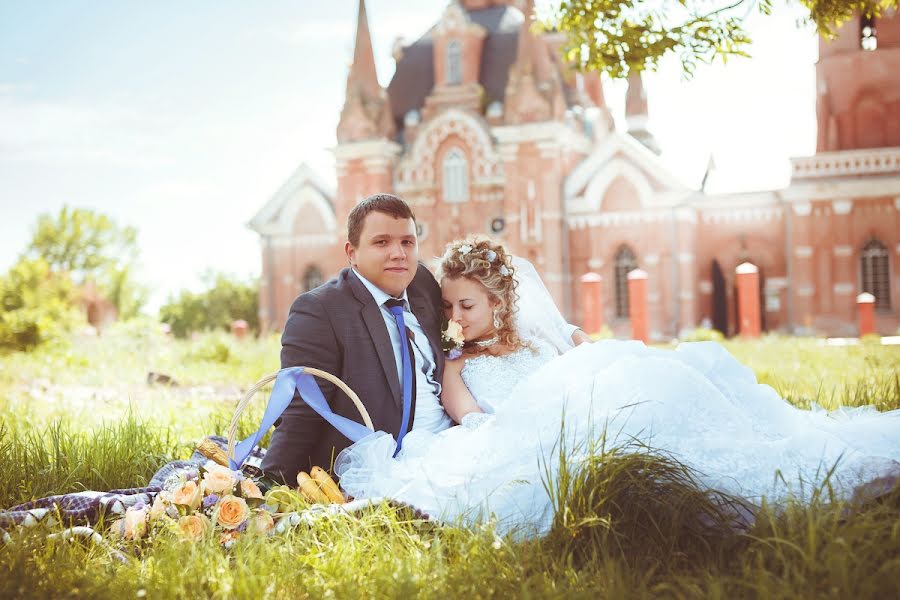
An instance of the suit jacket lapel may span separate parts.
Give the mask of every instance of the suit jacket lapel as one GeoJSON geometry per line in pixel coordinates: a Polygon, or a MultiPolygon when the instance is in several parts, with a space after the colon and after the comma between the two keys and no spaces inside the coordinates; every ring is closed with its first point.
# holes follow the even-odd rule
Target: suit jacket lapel
{"type": "Polygon", "coordinates": [[[402,406],[402,395],[396,365],[394,350],[381,310],[376,304],[371,294],[351,270],[348,279],[354,294],[362,305],[361,310],[362,317],[371,337],[392,393],[393,400],[398,406],[402,406]]]}
{"type": "Polygon", "coordinates": [[[414,292],[408,288],[407,292],[412,310],[426,334],[434,356],[437,363],[437,367],[435,375],[440,383],[442,368],[443,353],[439,341],[440,332],[433,329],[432,325],[438,322],[435,314],[433,305],[422,295],[414,292]]]}

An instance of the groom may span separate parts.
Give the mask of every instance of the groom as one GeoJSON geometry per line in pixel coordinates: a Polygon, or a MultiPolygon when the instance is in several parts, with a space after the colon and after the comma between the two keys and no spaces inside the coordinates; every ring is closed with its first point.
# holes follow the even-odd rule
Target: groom
{"type": "MultiPolygon", "coordinates": [[[[350,266],[322,286],[299,296],[293,303],[282,336],[281,367],[303,366],[319,368],[340,378],[361,397],[376,430],[389,432],[396,438],[401,432],[403,405],[401,343],[407,343],[413,369],[411,409],[404,434],[416,426],[415,406],[433,415],[438,404],[444,363],[440,340],[442,293],[432,274],[419,262],[415,218],[409,206],[401,199],[385,193],[367,197],[352,210],[348,218],[348,239],[345,250],[350,266]],[[400,305],[407,332],[404,340],[389,306],[400,305]]],[[[274,480],[295,485],[298,471],[309,471],[312,466],[330,467],[338,453],[351,443],[299,398],[297,392],[274,431],[261,469],[274,480]]],[[[329,382],[317,380],[334,413],[359,421],[359,415],[351,400],[329,382]]],[[[453,423],[444,412],[444,423],[429,423],[429,428],[445,428],[453,423]]]]}

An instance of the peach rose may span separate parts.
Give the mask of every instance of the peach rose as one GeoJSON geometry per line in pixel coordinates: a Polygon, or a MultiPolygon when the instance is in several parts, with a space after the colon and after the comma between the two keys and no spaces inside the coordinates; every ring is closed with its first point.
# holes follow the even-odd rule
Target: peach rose
{"type": "Polygon", "coordinates": [[[246,531],[249,533],[266,534],[274,530],[275,526],[274,519],[268,511],[264,510],[258,510],[249,518],[246,531]]]}
{"type": "Polygon", "coordinates": [[[232,495],[228,495],[221,498],[218,504],[217,523],[226,529],[233,529],[237,527],[247,519],[249,515],[249,509],[244,499],[236,497],[232,495]]]}
{"type": "Polygon", "coordinates": [[[172,502],[177,505],[188,506],[191,510],[195,510],[201,505],[201,490],[195,481],[186,481],[173,491],[171,495],[172,502]]]}
{"type": "Polygon", "coordinates": [[[256,499],[263,499],[263,496],[258,486],[250,479],[244,479],[240,481],[240,486],[242,497],[256,499]]]}
{"type": "Polygon", "coordinates": [[[124,519],[124,538],[136,540],[141,538],[147,533],[147,519],[149,510],[145,507],[138,509],[134,507],[129,507],[126,511],[124,519]]]}
{"type": "Polygon", "coordinates": [[[233,491],[233,487],[237,481],[233,472],[226,467],[213,463],[206,465],[207,472],[203,475],[203,485],[207,492],[218,494],[229,494],[233,491]]]}
{"type": "Polygon", "coordinates": [[[210,527],[210,521],[203,515],[195,514],[181,517],[178,521],[178,528],[181,538],[188,541],[198,541],[202,539],[210,527]]]}

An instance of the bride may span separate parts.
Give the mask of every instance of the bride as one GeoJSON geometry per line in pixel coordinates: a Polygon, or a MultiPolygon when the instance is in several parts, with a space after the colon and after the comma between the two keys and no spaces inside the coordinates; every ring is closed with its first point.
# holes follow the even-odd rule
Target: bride
{"type": "Polygon", "coordinates": [[[573,347],[563,319],[530,262],[511,257],[501,245],[479,237],[451,242],[441,260],[439,275],[446,317],[460,324],[465,340],[461,357],[447,362],[441,399],[446,411],[460,426],[437,432],[414,430],[405,437],[402,451],[394,459],[395,439],[384,431],[368,436],[341,452],[334,466],[344,491],[357,498],[387,497],[406,502],[437,518],[472,522],[491,515],[501,530],[541,535],[549,530],[553,517],[550,492],[555,482],[559,448],[589,448],[585,442],[604,436],[607,447],[638,440],[669,453],[694,469],[703,485],[757,502],[764,496],[776,502],[793,495],[802,495],[834,469],[830,481],[840,495],[849,496],[855,486],[897,468],[900,457],[900,410],[883,413],[867,408],[826,412],[799,410],[778,396],[772,388],[757,383],[752,371],[738,363],[721,345],[709,342],[680,344],[675,351],[649,348],[637,341],[605,341],[573,347]]]}

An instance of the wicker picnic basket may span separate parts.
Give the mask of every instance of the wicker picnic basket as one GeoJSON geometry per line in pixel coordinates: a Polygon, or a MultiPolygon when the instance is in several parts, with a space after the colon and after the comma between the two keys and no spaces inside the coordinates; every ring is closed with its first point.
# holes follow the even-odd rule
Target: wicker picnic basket
{"type": "MultiPolygon", "coordinates": [[[[233,458],[239,421],[243,413],[257,392],[276,379],[278,371],[262,378],[249,388],[237,406],[228,430],[227,458],[233,458]]],[[[357,394],[339,378],[325,371],[309,367],[305,367],[304,372],[332,383],[344,392],[352,401],[360,415],[365,426],[374,433],[374,426],[368,413],[357,394]]]]}
{"type": "MultiPolygon", "coordinates": [[[[232,418],[227,435],[227,453],[211,438],[207,437],[198,444],[197,449],[201,454],[223,466],[230,466],[230,461],[234,458],[237,432],[240,419],[246,408],[258,392],[277,378],[280,371],[266,376],[249,388],[238,404],[232,418]]],[[[321,502],[341,504],[346,500],[328,473],[319,466],[314,466],[309,473],[302,471],[297,476],[298,489],[310,502],[317,503],[321,502]]],[[[359,413],[366,428],[374,433],[374,426],[367,411],[356,393],[340,379],[329,373],[315,368],[303,367],[303,373],[327,380],[343,391],[351,400],[359,413]]],[[[259,464],[250,466],[258,469],[259,464]]]]}

